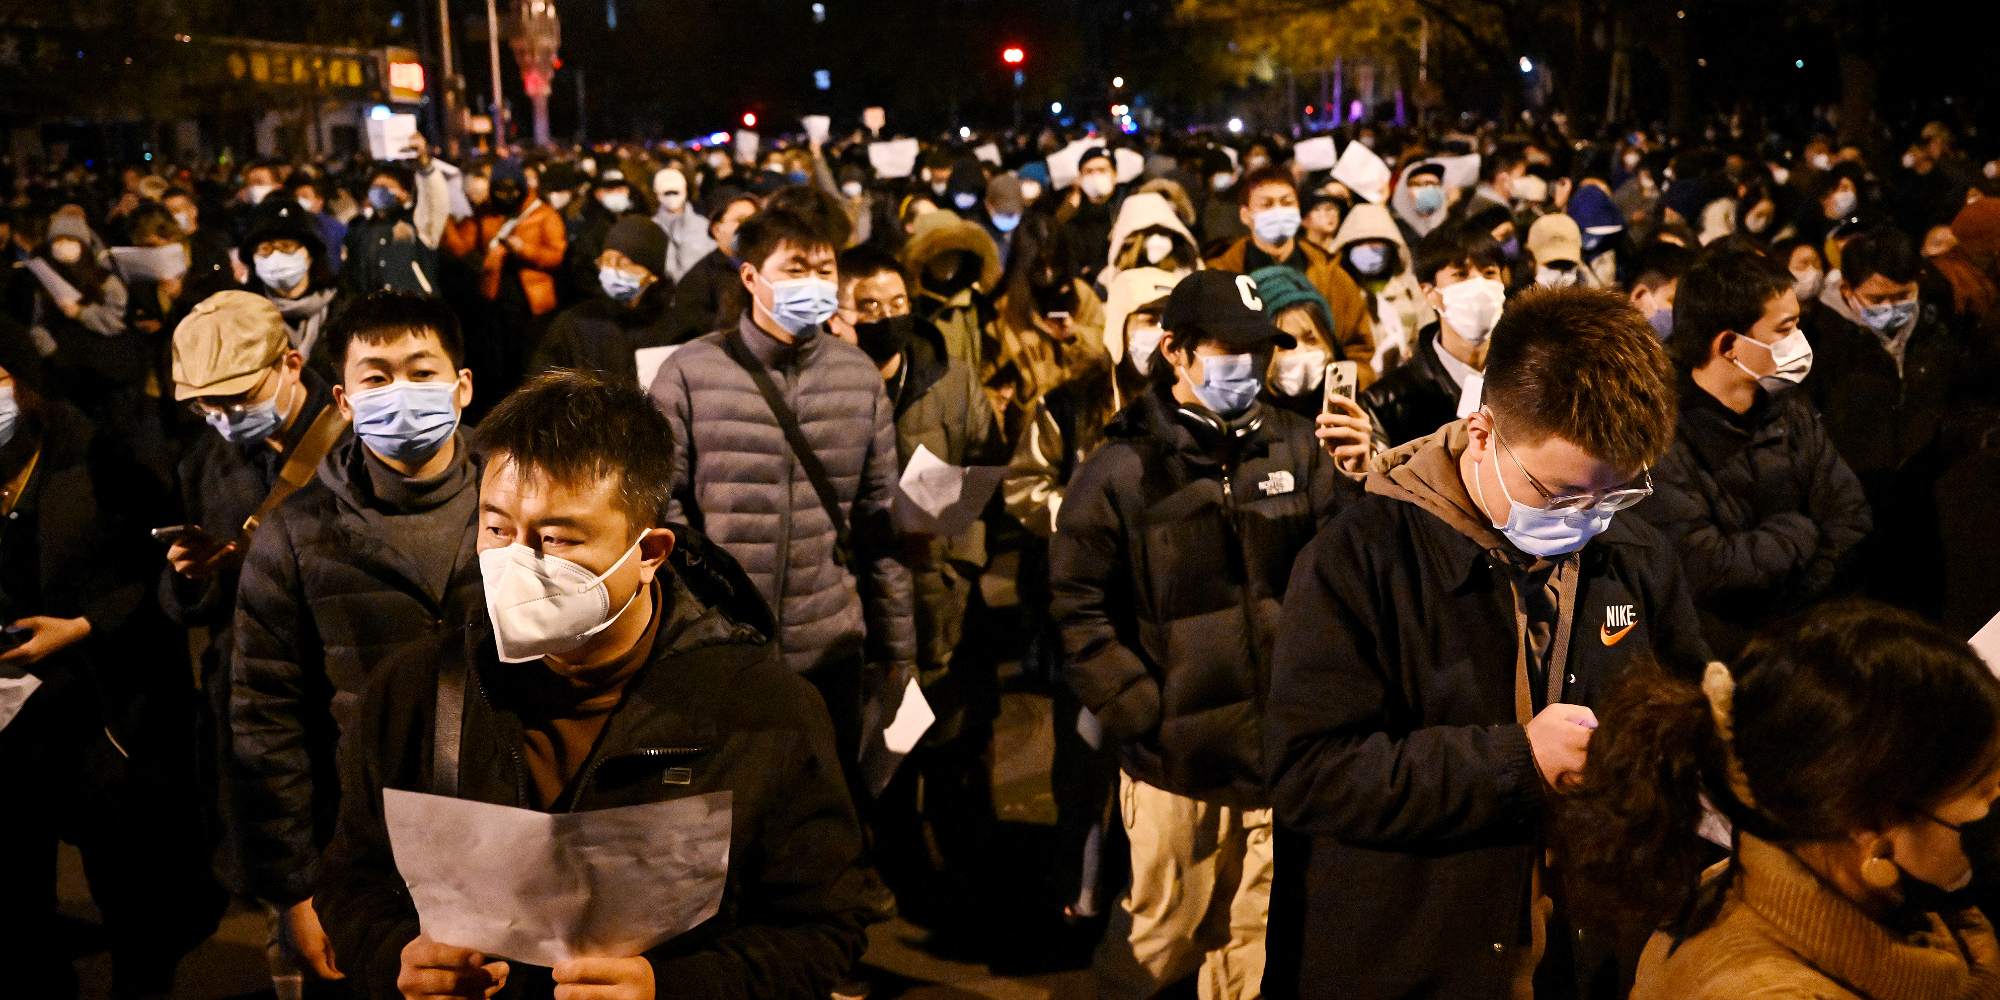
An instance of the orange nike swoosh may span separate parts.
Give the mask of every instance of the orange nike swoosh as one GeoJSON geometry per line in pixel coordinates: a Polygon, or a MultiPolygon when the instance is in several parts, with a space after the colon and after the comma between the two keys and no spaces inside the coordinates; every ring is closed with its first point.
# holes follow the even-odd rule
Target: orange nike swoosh
{"type": "Polygon", "coordinates": [[[1610,631],[1607,626],[1600,626],[1600,637],[1604,646],[1608,647],[1613,646],[1620,642],[1636,625],[1636,621],[1614,632],[1610,631]]]}

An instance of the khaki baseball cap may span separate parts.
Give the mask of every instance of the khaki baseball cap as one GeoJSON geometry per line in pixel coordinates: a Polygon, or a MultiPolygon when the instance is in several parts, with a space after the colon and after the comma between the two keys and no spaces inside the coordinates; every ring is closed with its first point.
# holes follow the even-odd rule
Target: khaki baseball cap
{"type": "Polygon", "coordinates": [[[175,400],[206,396],[232,396],[253,389],[266,370],[277,364],[289,347],[288,331],[279,312],[264,296],[241,290],[222,291],[200,302],[176,328],[173,339],[172,374],[175,400]]]}
{"type": "Polygon", "coordinates": [[[1577,222],[1566,214],[1556,213],[1537,219],[1530,228],[1525,247],[1538,265],[1546,266],[1558,261],[1567,261],[1577,264],[1582,264],[1582,234],[1577,222]]]}

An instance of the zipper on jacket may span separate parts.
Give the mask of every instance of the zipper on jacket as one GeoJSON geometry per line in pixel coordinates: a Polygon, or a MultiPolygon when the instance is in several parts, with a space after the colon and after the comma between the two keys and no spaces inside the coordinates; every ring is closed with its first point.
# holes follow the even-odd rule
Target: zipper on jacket
{"type": "Polygon", "coordinates": [[[577,805],[593,782],[597,770],[608,761],[627,758],[649,758],[699,755],[709,749],[704,746],[681,746],[677,747],[649,747],[618,752],[599,759],[586,768],[566,811],[577,812],[577,805]]]}

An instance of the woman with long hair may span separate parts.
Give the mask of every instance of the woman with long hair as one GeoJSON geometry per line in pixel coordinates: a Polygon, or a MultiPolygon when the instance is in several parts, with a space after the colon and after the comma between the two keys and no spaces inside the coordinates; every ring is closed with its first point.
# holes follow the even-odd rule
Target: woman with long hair
{"type": "Polygon", "coordinates": [[[1601,713],[1580,786],[1570,789],[1559,812],[1557,841],[1572,910],[1627,927],[1657,928],[1639,963],[1633,1000],[1767,996],[1841,998],[2000,997],[2000,945],[1985,918],[1960,894],[1973,877],[1963,832],[2000,797],[2000,682],[1966,644],[1900,610],[1859,601],[1828,605],[1759,635],[1732,666],[1712,663],[1700,683],[1655,668],[1635,670],[1601,713]],[[1730,845],[1729,858],[1704,872],[1704,836],[1730,845]]]}

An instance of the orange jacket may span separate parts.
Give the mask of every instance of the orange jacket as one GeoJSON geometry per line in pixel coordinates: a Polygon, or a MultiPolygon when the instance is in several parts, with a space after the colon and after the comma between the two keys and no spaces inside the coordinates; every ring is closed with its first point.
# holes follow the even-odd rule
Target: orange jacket
{"type": "Polygon", "coordinates": [[[552,273],[560,268],[567,250],[566,230],[561,214],[537,200],[511,234],[522,242],[522,249],[517,252],[505,247],[487,249],[506,220],[505,216],[485,215],[450,225],[444,235],[448,251],[463,257],[483,255],[481,293],[488,299],[498,299],[503,268],[510,253],[519,257],[521,284],[532,312],[541,316],[557,307],[556,279],[552,273]]]}

